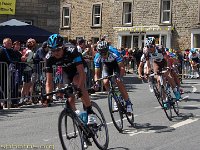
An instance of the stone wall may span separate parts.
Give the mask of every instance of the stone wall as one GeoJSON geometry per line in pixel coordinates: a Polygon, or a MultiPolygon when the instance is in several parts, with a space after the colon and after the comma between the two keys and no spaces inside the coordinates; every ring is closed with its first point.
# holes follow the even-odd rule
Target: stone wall
{"type": "Polygon", "coordinates": [[[79,0],[64,0],[61,2],[61,6],[60,10],[62,10],[63,3],[64,4],[71,4],[71,28],[69,29],[65,29],[67,28],[60,29],[60,33],[64,36],[69,38],[70,39],[75,39],[76,37],[85,36],[83,37],[87,40],[91,38],[91,37],[95,37],[99,38],[100,37],[103,35],[109,35],[109,37],[112,41],[113,31],[112,26],[113,26],[112,22],[113,8],[113,2],[112,4],[110,0],[103,0],[105,1],[97,0],[83,0],[85,1],[79,0]],[[92,27],[92,5],[96,3],[102,3],[102,26],[100,27],[92,27]]]}
{"type": "MultiPolygon", "coordinates": [[[[174,30],[172,32],[172,48],[176,48],[185,49],[190,48],[191,44],[191,31],[190,31],[193,26],[198,23],[198,0],[181,0],[183,1],[177,0],[173,0],[172,7],[172,24],[170,25],[174,26],[174,30]]],[[[160,23],[160,1],[158,0],[115,0],[114,7],[115,13],[113,13],[115,18],[114,22],[114,26],[117,27],[121,27],[122,25],[122,15],[121,17],[122,11],[122,6],[123,2],[133,2],[133,26],[142,26],[159,25],[160,23]]],[[[115,38],[114,42],[116,45],[117,39],[117,38],[115,38]]],[[[115,35],[117,34],[116,32],[115,35]]]]}
{"type": "Polygon", "coordinates": [[[16,14],[14,15],[0,15],[0,22],[3,22],[14,18],[20,20],[31,20],[33,21],[33,25],[47,30],[56,33],[58,33],[59,29],[59,18],[60,10],[59,12],[60,1],[58,0],[16,0],[16,14]]]}

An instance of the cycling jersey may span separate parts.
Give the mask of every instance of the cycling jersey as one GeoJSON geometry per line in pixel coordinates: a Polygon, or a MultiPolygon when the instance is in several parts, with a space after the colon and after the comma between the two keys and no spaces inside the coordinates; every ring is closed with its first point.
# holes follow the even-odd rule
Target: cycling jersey
{"type": "Polygon", "coordinates": [[[191,60],[200,58],[200,54],[197,52],[193,54],[190,52],[188,57],[189,57],[190,62],[191,60]]]}
{"type": "Polygon", "coordinates": [[[83,64],[83,60],[81,54],[78,52],[76,47],[72,45],[66,45],[68,46],[64,48],[64,54],[62,58],[58,59],[57,59],[53,56],[51,52],[48,53],[46,57],[46,71],[49,73],[53,73],[53,67],[56,66],[62,66],[64,72],[70,75],[70,76],[74,76],[77,72],[76,66],[80,64],[83,64]]]}
{"type": "Polygon", "coordinates": [[[97,52],[95,56],[94,61],[95,68],[100,68],[101,64],[102,63],[108,65],[115,61],[118,63],[122,62],[123,60],[121,56],[120,55],[120,54],[117,49],[111,46],[109,46],[108,55],[108,57],[104,59],[101,55],[97,52]]]}
{"type": "Polygon", "coordinates": [[[152,53],[148,51],[149,52],[145,52],[145,57],[148,61],[149,60],[150,56],[152,60],[156,62],[160,62],[163,61],[164,57],[164,53],[163,50],[158,47],[155,47],[155,52],[152,53]]]}

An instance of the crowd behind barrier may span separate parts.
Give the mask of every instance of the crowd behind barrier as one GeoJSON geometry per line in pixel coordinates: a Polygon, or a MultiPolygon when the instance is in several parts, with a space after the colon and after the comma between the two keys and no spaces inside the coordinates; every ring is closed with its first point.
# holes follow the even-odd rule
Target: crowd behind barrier
{"type": "MultiPolygon", "coordinates": [[[[46,80],[45,73],[45,63],[46,62],[43,61],[36,63],[29,63],[21,62],[13,63],[9,65],[3,62],[0,62],[0,102],[7,101],[8,104],[12,103],[13,104],[17,104],[22,98],[27,99],[33,101],[36,99],[40,100],[39,99],[41,94],[45,92],[45,78],[46,80]],[[32,84],[32,89],[29,89],[29,94],[23,96],[22,93],[22,88],[25,88],[23,82],[27,82],[30,80],[33,85],[32,84]]],[[[58,87],[62,86],[62,81],[63,77],[62,74],[62,70],[58,68],[60,67],[55,67],[53,73],[54,86],[55,90],[58,87]]],[[[187,61],[183,61],[182,68],[181,67],[182,72],[181,77],[184,78],[193,78],[194,74],[189,63],[187,61]]],[[[90,60],[86,62],[88,63],[87,74],[86,87],[89,88],[91,87],[93,83],[92,82],[94,70],[93,65],[93,60],[90,60]]],[[[135,60],[131,60],[127,62],[131,66],[130,68],[136,71],[137,65],[132,65],[132,63],[136,64],[137,63],[135,60]]],[[[129,72],[130,70],[126,71],[129,72]]]]}
{"type": "MultiPolygon", "coordinates": [[[[32,63],[27,63],[21,62],[13,63],[9,65],[3,62],[0,62],[0,100],[1,102],[6,101],[9,103],[16,104],[23,98],[24,99],[28,99],[32,101],[36,99],[40,98],[41,94],[45,92],[45,85],[46,79],[45,74],[46,76],[45,69],[45,63],[46,62],[42,61],[36,64],[32,63]],[[25,87],[23,82],[28,82],[31,81],[32,85],[32,90],[30,87],[29,92],[29,94],[23,96],[22,93],[22,89],[27,87],[25,87]]],[[[62,69],[59,68],[59,65],[58,67],[54,67],[53,76],[54,86],[55,90],[58,87],[62,86],[63,77],[62,74],[62,69]]],[[[92,85],[93,71],[92,65],[93,67],[93,61],[88,61],[87,76],[86,84],[87,88],[91,87],[92,85]]]]}
{"type": "MultiPolygon", "coordinates": [[[[12,40],[6,37],[3,41],[3,46],[0,52],[0,102],[6,101],[8,105],[13,104],[17,104],[22,101],[30,101],[31,104],[38,101],[40,95],[45,92],[45,83],[46,79],[45,75],[45,60],[48,49],[47,42],[44,42],[40,48],[36,50],[36,42],[33,38],[28,39],[26,43],[26,47],[22,48],[20,42],[16,41],[12,43],[12,40]]],[[[90,40],[86,42],[83,38],[81,41],[71,40],[70,42],[76,45],[79,52],[80,52],[87,63],[87,73],[86,87],[89,88],[93,85],[92,81],[94,76],[94,65],[93,60],[96,53],[97,52],[96,47],[97,45],[90,40]]],[[[122,57],[123,57],[125,68],[127,74],[132,73],[137,73],[137,68],[139,65],[141,56],[143,52],[142,48],[133,48],[135,49],[121,47],[118,50],[122,57]]],[[[176,56],[179,61],[178,71],[181,78],[194,78],[195,74],[188,59],[188,53],[178,50],[174,50],[170,49],[176,56]]],[[[62,68],[54,68],[53,76],[54,84],[54,90],[58,87],[62,86],[62,79],[63,81],[62,72],[62,68]]],[[[101,91],[104,91],[103,86],[100,87],[101,91]]]]}

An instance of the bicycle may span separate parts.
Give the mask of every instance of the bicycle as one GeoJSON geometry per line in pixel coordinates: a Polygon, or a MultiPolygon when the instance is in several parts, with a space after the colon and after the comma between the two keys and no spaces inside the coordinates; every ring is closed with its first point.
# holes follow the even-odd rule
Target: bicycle
{"type": "Polygon", "coordinates": [[[172,120],[172,108],[177,116],[179,115],[179,106],[177,100],[171,96],[171,92],[170,88],[171,89],[169,84],[167,80],[166,81],[165,85],[164,82],[164,78],[163,74],[167,72],[167,70],[165,70],[157,74],[160,78],[159,83],[157,83],[156,79],[154,78],[155,74],[155,73],[150,74],[149,76],[151,79],[153,89],[156,97],[161,107],[164,111],[167,117],[171,122],[172,120]],[[163,97],[164,93],[166,96],[168,101],[164,100],[163,97]],[[164,104],[167,104],[167,107],[164,106],[164,104]],[[160,84],[158,86],[157,88],[157,84],[160,84]],[[159,86],[159,90],[158,88],[159,86]]]}
{"type": "Polygon", "coordinates": [[[98,79],[96,82],[106,79],[110,80],[109,81],[109,85],[108,102],[109,110],[113,123],[117,130],[121,133],[123,130],[123,125],[124,115],[125,115],[128,121],[131,125],[132,126],[134,126],[134,115],[133,113],[129,114],[127,113],[126,108],[125,102],[121,94],[117,94],[119,93],[116,89],[115,87],[112,79],[114,78],[115,79],[120,77],[116,74],[109,76],[98,79]],[[113,111],[114,105],[115,102],[117,106],[117,109],[113,111]]]}
{"type": "Polygon", "coordinates": [[[79,149],[84,150],[89,146],[92,144],[90,140],[92,138],[94,142],[99,149],[103,150],[107,149],[109,141],[108,130],[105,118],[99,106],[95,102],[91,101],[93,110],[93,112],[96,116],[97,120],[95,124],[91,125],[87,125],[76,113],[71,107],[69,103],[68,99],[71,94],[79,95],[80,98],[80,93],[77,89],[75,85],[71,84],[66,84],[64,88],[57,89],[57,90],[50,93],[48,93],[42,96],[44,97],[58,93],[62,93],[65,94],[66,99],[64,104],[64,108],[61,112],[58,119],[58,131],[60,140],[63,150],[67,150],[71,149],[76,150],[74,149],[81,150],[79,149]],[[100,133],[104,131],[106,133],[100,133]]]}

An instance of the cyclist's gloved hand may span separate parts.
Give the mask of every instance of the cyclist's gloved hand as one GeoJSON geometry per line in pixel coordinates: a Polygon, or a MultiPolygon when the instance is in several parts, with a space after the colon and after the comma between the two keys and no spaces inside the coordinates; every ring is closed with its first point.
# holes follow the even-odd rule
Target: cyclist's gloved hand
{"type": "Polygon", "coordinates": [[[100,86],[98,85],[100,84],[94,84],[93,87],[94,90],[97,91],[98,91],[100,86]]]}
{"type": "Polygon", "coordinates": [[[80,88],[76,88],[76,93],[75,93],[79,99],[80,96],[81,98],[82,96],[82,92],[80,88]]]}

